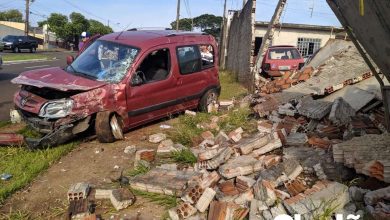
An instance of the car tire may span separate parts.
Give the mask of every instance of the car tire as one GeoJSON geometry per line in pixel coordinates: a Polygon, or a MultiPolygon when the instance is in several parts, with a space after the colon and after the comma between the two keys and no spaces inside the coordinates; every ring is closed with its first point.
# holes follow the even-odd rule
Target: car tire
{"type": "Polygon", "coordinates": [[[207,112],[208,110],[208,105],[212,103],[213,102],[217,102],[218,100],[218,94],[216,90],[214,89],[209,89],[201,98],[199,104],[199,110],[203,112],[207,112]]]}
{"type": "Polygon", "coordinates": [[[15,53],[19,51],[19,48],[18,47],[14,47],[13,50],[14,54],[15,53]]]}
{"type": "Polygon", "coordinates": [[[35,53],[36,52],[36,48],[32,47],[30,49],[30,53],[35,53]]]}
{"type": "Polygon", "coordinates": [[[106,112],[101,112],[97,113],[95,123],[95,130],[97,137],[98,141],[102,143],[111,143],[119,139],[123,139],[123,135],[122,124],[121,119],[119,118],[113,113],[105,111],[106,112]]]}

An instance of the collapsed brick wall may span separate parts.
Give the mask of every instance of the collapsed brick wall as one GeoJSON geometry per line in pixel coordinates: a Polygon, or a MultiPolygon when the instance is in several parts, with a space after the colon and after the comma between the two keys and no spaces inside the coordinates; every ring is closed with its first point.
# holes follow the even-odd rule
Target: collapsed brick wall
{"type": "Polygon", "coordinates": [[[229,31],[228,30],[226,69],[236,74],[238,78],[239,82],[248,83],[251,78],[251,69],[253,65],[254,43],[255,40],[254,35],[255,13],[256,4],[256,0],[249,0],[241,11],[235,12],[232,19],[229,31]]]}

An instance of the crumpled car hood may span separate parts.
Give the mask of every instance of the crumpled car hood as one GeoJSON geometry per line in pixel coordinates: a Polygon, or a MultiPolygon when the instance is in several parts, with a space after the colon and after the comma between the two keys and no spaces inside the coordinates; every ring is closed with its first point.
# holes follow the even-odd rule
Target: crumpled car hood
{"type": "Polygon", "coordinates": [[[73,90],[86,91],[101,87],[108,83],[93,80],[89,79],[79,76],[68,73],[62,69],[58,67],[54,67],[52,68],[48,68],[35,70],[24,72],[17,77],[10,81],[13,83],[18,84],[34,86],[40,88],[51,88],[62,91],[69,91],[73,90]]]}

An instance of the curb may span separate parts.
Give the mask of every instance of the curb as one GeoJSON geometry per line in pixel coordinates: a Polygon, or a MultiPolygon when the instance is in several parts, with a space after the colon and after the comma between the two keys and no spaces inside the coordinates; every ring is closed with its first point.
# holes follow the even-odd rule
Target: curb
{"type": "Polygon", "coordinates": [[[28,62],[41,61],[54,60],[56,59],[51,59],[45,58],[43,59],[32,59],[24,60],[8,61],[3,61],[3,64],[11,64],[16,63],[14,64],[28,62]]]}

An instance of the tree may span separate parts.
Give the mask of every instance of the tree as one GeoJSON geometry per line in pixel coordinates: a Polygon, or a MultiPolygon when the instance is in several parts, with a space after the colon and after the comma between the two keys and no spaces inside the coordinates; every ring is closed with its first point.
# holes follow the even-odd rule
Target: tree
{"type": "Polygon", "coordinates": [[[70,24],[68,24],[68,27],[71,33],[75,36],[80,36],[82,32],[86,31],[88,30],[90,25],[88,21],[82,14],[74,12],[72,12],[69,17],[70,17],[70,24]]]}
{"type": "Polygon", "coordinates": [[[67,41],[71,32],[69,29],[68,25],[69,21],[67,16],[59,13],[51,13],[47,20],[47,24],[49,25],[49,30],[55,33],[57,37],[67,41]]]}
{"type": "MultiPolygon", "coordinates": [[[[188,18],[183,18],[179,20],[179,30],[190,31],[192,30],[192,19],[188,18]]],[[[176,21],[171,22],[170,24],[172,28],[172,29],[176,29],[176,21]]]]}
{"type": "Polygon", "coordinates": [[[19,10],[15,9],[10,9],[12,10],[3,11],[5,12],[0,12],[0,20],[5,21],[22,22],[23,22],[23,15],[19,10]]]}
{"type": "Polygon", "coordinates": [[[92,35],[99,34],[103,35],[114,32],[113,31],[112,28],[108,26],[106,26],[102,23],[96,20],[90,19],[89,22],[89,27],[88,32],[92,35]]]}
{"type": "Polygon", "coordinates": [[[223,18],[221,16],[217,16],[210,14],[204,14],[194,18],[194,26],[198,28],[202,31],[206,33],[210,34],[216,37],[219,36],[220,31],[223,18]]]}

